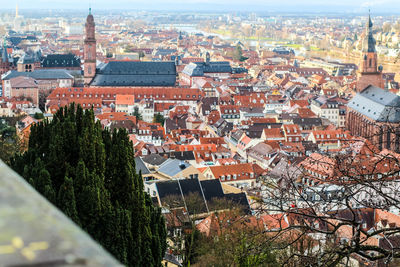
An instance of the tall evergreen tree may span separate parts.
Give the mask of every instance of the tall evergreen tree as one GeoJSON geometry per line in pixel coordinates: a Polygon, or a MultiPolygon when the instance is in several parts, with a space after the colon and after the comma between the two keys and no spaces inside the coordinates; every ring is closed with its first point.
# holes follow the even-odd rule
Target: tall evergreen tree
{"type": "Polygon", "coordinates": [[[42,121],[32,127],[28,149],[24,154],[15,157],[12,161],[13,168],[23,176],[33,186],[50,201],[60,208],[64,213],[76,222],[96,240],[112,253],[122,263],[128,266],[160,266],[166,247],[166,232],[164,219],[159,208],[153,207],[150,197],[143,191],[143,182],[141,174],[136,174],[134,160],[134,151],[126,130],[115,130],[111,133],[108,129],[103,130],[100,123],[95,121],[93,111],[89,110],[85,111],[79,106],[73,104],[68,107],[62,108],[55,114],[52,121],[42,121]]]}
{"type": "Polygon", "coordinates": [[[79,220],[78,215],[76,209],[75,192],[74,194],[73,182],[71,178],[65,177],[64,182],[61,186],[58,193],[57,202],[61,210],[74,221],[79,224],[79,220]]]}

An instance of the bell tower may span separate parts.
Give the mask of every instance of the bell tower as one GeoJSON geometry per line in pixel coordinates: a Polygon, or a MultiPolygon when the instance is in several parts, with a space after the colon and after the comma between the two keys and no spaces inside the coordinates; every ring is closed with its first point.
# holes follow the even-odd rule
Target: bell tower
{"type": "Polygon", "coordinates": [[[373,24],[369,15],[366,26],[366,30],[364,38],[362,45],[362,55],[358,78],[357,87],[356,89],[359,93],[369,85],[373,85],[384,89],[384,83],[382,75],[382,68],[380,65],[378,68],[377,53],[375,47],[376,42],[373,36],[372,29],[373,24]]]}
{"type": "Polygon", "coordinates": [[[89,8],[89,13],[86,20],[85,28],[84,51],[84,80],[85,86],[89,85],[95,76],[96,72],[96,48],[95,29],[95,25],[93,16],[91,13],[91,8],[89,8]]]}

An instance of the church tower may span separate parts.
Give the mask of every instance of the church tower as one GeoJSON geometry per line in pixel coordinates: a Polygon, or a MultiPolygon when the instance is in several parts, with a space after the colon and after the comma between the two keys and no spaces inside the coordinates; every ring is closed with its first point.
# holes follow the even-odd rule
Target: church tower
{"type": "Polygon", "coordinates": [[[91,8],[89,8],[89,13],[86,20],[85,29],[84,52],[84,80],[85,86],[89,85],[95,76],[96,72],[96,48],[95,29],[95,25],[93,16],[91,13],[91,8]]]}
{"type": "Polygon", "coordinates": [[[375,47],[376,42],[373,36],[372,29],[373,24],[369,15],[367,22],[366,29],[366,33],[362,45],[362,55],[360,67],[358,76],[357,89],[356,87],[357,92],[360,92],[368,86],[373,85],[384,89],[384,83],[382,73],[382,67],[380,66],[378,67],[377,57],[377,53],[375,47]]]}

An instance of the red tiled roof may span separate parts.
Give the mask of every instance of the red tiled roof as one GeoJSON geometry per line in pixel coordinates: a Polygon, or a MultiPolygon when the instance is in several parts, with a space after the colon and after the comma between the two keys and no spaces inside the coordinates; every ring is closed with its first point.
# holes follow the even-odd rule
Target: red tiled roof
{"type": "Polygon", "coordinates": [[[220,179],[222,180],[220,181],[232,181],[239,180],[256,179],[255,172],[251,163],[246,163],[242,164],[227,165],[217,166],[211,166],[209,167],[215,178],[220,179]],[[228,175],[230,175],[230,180],[228,180],[228,175]],[[234,178],[235,176],[236,174],[236,178],[234,178]]]}
{"type": "Polygon", "coordinates": [[[133,105],[134,103],[134,96],[132,95],[121,95],[120,94],[116,95],[116,97],[115,104],[118,105],[133,105]]]}

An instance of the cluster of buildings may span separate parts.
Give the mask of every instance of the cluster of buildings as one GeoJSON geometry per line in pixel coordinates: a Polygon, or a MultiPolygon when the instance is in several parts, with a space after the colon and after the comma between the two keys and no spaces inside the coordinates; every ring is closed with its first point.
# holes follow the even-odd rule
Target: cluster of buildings
{"type": "MultiPolygon", "coordinates": [[[[29,134],[29,127],[39,119],[31,117],[41,109],[48,119],[61,107],[75,102],[86,109],[93,109],[102,126],[112,129],[126,128],[135,150],[136,170],[143,175],[146,190],[157,205],[164,206],[169,230],[175,234],[184,224],[175,225],[177,213],[189,217],[195,215],[200,230],[209,233],[211,228],[206,222],[214,221],[212,213],[216,208],[212,200],[216,198],[226,199],[243,207],[250,218],[255,215],[260,199],[266,204],[271,198],[271,190],[294,186],[298,189],[288,204],[301,208],[307,203],[319,203],[322,207],[331,208],[329,200],[343,198],[345,185],[340,181],[351,175],[343,171],[357,169],[362,175],[387,179],[390,187],[398,179],[399,167],[394,161],[400,159],[400,106],[399,85],[394,81],[395,73],[386,73],[379,67],[371,19],[368,20],[362,45],[361,65],[327,62],[320,59],[305,60],[284,49],[268,50],[223,40],[218,37],[184,33],[173,30],[140,30],[128,33],[131,37],[146,43],[139,44],[126,54],[111,53],[105,48],[109,37],[113,45],[118,44],[119,35],[114,33],[97,32],[94,17],[90,12],[86,20],[83,45],[70,53],[55,52],[44,54],[14,44],[12,37],[7,38],[3,47],[0,68],[2,75],[2,96],[0,100],[0,116],[9,117],[26,114],[16,131],[26,138],[29,134]],[[199,209],[193,209],[186,204],[193,194],[197,195],[199,209]],[[231,55],[239,46],[242,50],[244,62],[231,55]],[[178,199],[173,208],[168,209],[172,196],[178,199]]],[[[365,224],[365,231],[382,226],[383,221],[400,224],[399,212],[389,205],[378,209],[366,208],[367,203],[381,200],[376,195],[356,195],[366,206],[353,204],[365,224]]],[[[289,213],[280,212],[262,214],[261,219],[267,229],[273,228],[271,218],[285,218],[286,227],[296,223],[289,213]]],[[[75,42],[74,35],[58,37],[48,35],[49,43],[60,42],[66,47],[75,42]]],[[[43,43],[43,38],[40,44],[48,48],[55,46],[43,43]]],[[[341,238],[349,238],[343,231],[341,238]]]]}

